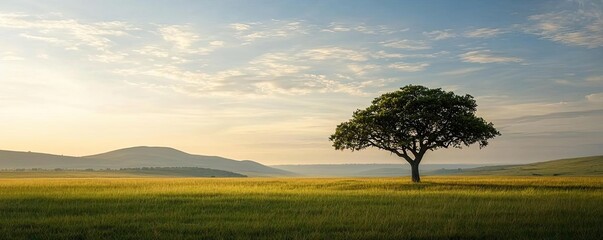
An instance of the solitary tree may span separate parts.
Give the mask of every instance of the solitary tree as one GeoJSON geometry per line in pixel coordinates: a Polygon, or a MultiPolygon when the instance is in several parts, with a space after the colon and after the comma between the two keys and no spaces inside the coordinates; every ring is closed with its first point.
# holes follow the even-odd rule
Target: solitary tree
{"type": "Polygon", "coordinates": [[[483,119],[475,115],[477,104],[471,95],[460,96],[440,89],[431,89],[416,85],[408,85],[397,91],[384,94],[372,101],[372,105],[363,110],[356,110],[351,119],[338,125],[334,134],[329,138],[337,150],[349,149],[355,151],[371,147],[388,151],[404,159],[411,165],[413,182],[420,182],[419,165],[427,151],[442,148],[468,146],[475,143],[479,143],[480,148],[487,146],[488,140],[501,134],[494,128],[493,123],[488,123],[483,119]]]}

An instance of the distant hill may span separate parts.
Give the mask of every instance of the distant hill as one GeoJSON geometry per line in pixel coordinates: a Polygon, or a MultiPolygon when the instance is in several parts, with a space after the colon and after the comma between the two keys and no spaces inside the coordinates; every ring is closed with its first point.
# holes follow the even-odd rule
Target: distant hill
{"type": "Polygon", "coordinates": [[[41,153],[12,151],[0,150],[0,169],[36,168],[50,169],[59,168],[104,168],[111,167],[111,162],[100,160],[66,156],[41,153]]]}
{"type": "Polygon", "coordinates": [[[135,175],[146,176],[160,176],[183,177],[246,177],[246,175],[236,173],[222,170],[210,169],[206,168],[188,167],[160,167],[148,168],[128,168],[117,170],[115,171],[122,173],[127,173],[135,175]]]}
{"type": "MultiPolygon", "coordinates": [[[[421,175],[427,176],[440,175],[506,175],[529,176],[590,176],[603,175],[603,156],[586,157],[563,159],[520,165],[503,165],[487,166],[475,164],[422,164],[420,167],[421,175]]],[[[322,164],[300,165],[273,165],[273,167],[297,173],[304,176],[331,177],[381,177],[406,176],[410,175],[410,168],[408,164],[402,163],[400,164],[322,164]]]]}
{"type": "Polygon", "coordinates": [[[253,161],[246,160],[240,161],[214,156],[195,155],[186,153],[172,148],[164,147],[132,147],[94,155],[82,157],[61,156],[57,155],[39,153],[8,151],[0,151],[0,169],[37,168],[51,169],[55,168],[82,169],[90,168],[95,169],[112,168],[110,169],[129,168],[156,167],[192,167],[205,168],[228,171],[251,176],[289,176],[294,174],[284,170],[272,168],[253,161]]]}
{"type": "Polygon", "coordinates": [[[166,167],[146,168],[131,168],[107,170],[108,169],[97,170],[87,169],[83,170],[61,169],[30,169],[8,170],[0,171],[0,178],[128,178],[161,177],[206,177],[210,178],[217,177],[217,178],[246,177],[245,175],[221,170],[203,168],[189,167],[166,167]]]}
{"type": "Polygon", "coordinates": [[[603,175],[603,156],[589,156],[591,157],[586,157],[562,159],[521,165],[511,165],[489,166],[458,170],[456,169],[443,169],[429,173],[432,175],[500,175],[533,176],[598,176],[603,175]]]}
{"type": "MultiPolygon", "coordinates": [[[[305,176],[328,177],[369,177],[392,176],[407,176],[411,174],[409,164],[405,163],[401,163],[399,164],[320,164],[298,165],[273,165],[272,167],[281,169],[299,174],[305,176]]],[[[428,172],[440,169],[455,169],[476,168],[474,167],[485,166],[482,164],[424,164],[420,167],[422,172],[428,172]]]]}

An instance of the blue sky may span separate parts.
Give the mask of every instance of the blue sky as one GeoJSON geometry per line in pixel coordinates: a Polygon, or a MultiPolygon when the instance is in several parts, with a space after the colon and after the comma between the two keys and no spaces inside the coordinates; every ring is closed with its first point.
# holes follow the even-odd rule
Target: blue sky
{"type": "Polygon", "coordinates": [[[439,150],[427,154],[426,163],[516,163],[603,153],[603,2],[597,1],[196,1],[1,1],[0,6],[0,81],[4,87],[0,89],[1,148],[75,155],[83,155],[137,145],[169,146],[195,153],[256,160],[268,164],[401,162],[388,153],[375,150],[350,153],[333,150],[328,140],[336,125],[350,118],[355,109],[366,107],[373,98],[408,84],[417,84],[472,95],[477,99],[479,115],[494,123],[503,135],[493,140],[486,149],[439,150]]]}

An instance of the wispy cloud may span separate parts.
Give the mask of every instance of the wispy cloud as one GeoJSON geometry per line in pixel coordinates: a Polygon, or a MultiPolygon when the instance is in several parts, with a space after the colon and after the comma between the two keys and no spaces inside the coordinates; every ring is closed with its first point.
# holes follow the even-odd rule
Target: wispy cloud
{"type": "Polygon", "coordinates": [[[475,30],[467,31],[465,34],[466,37],[475,38],[491,38],[504,33],[506,32],[505,30],[498,28],[480,28],[475,30]]]}
{"type": "Polygon", "coordinates": [[[262,39],[284,38],[302,34],[307,34],[311,26],[309,26],[300,21],[271,20],[273,21],[265,22],[237,23],[230,24],[230,28],[236,31],[236,36],[244,41],[248,43],[262,39]]]}
{"type": "Polygon", "coordinates": [[[242,23],[234,23],[229,25],[230,27],[231,28],[238,31],[245,31],[250,29],[251,27],[251,25],[242,23]]]}
{"type": "Polygon", "coordinates": [[[474,50],[476,51],[471,51],[458,55],[464,62],[479,63],[499,63],[520,62],[524,61],[520,58],[514,57],[496,56],[491,50],[474,50]]]}
{"type": "Polygon", "coordinates": [[[146,46],[141,47],[143,48],[133,50],[134,52],[147,56],[149,56],[157,58],[166,58],[170,56],[169,51],[168,51],[164,48],[158,46],[148,45],[146,46]]]}
{"type": "Polygon", "coordinates": [[[24,58],[20,56],[17,56],[15,53],[8,51],[4,52],[0,55],[0,60],[5,61],[20,61],[24,60],[24,58]]]}
{"type": "Polygon", "coordinates": [[[387,66],[390,68],[394,69],[398,71],[405,72],[415,72],[422,71],[431,64],[425,63],[412,63],[396,62],[398,63],[393,63],[387,66]]]}
{"type": "Polygon", "coordinates": [[[326,27],[320,31],[326,32],[330,32],[334,33],[339,32],[357,32],[367,34],[392,34],[397,32],[401,32],[408,31],[408,28],[395,30],[383,25],[377,26],[369,26],[365,24],[359,23],[361,24],[353,24],[337,22],[332,22],[326,27]]]}
{"type": "Polygon", "coordinates": [[[586,96],[585,96],[588,101],[593,102],[599,103],[603,102],[603,92],[599,93],[596,93],[590,94],[586,96]]]}
{"type": "Polygon", "coordinates": [[[457,37],[456,36],[452,29],[446,29],[444,30],[437,30],[429,32],[423,32],[424,35],[433,40],[441,40],[451,38],[457,37]]]}
{"type": "Polygon", "coordinates": [[[39,35],[34,35],[30,33],[23,33],[21,36],[28,39],[38,40],[62,45],[70,49],[76,49],[84,45],[103,50],[109,47],[113,42],[107,37],[114,36],[121,36],[128,35],[130,31],[138,30],[128,23],[117,21],[84,23],[74,19],[61,18],[56,16],[49,17],[26,15],[28,14],[4,13],[0,13],[0,28],[30,29],[34,31],[39,35]]]}
{"type": "Polygon", "coordinates": [[[257,74],[261,76],[281,76],[299,73],[301,71],[310,68],[307,66],[302,65],[291,60],[290,55],[283,53],[268,53],[253,59],[255,60],[250,61],[251,66],[246,69],[254,71],[257,74]]]}
{"type": "Polygon", "coordinates": [[[457,69],[440,73],[440,75],[449,76],[460,76],[465,75],[482,70],[484,68],[460,68],[462,69],[457,69]]]}
{"type": "Polygon", "coordinates": [[[363,75],[368,72],[380,69],[381,68],[379,65],[373,64],[351,64],[347,66],[354,74],[359,75],[363,75]]]}
{"type": "Polygon", "coordinates": [[[528,33],[534,34],[543,38],[568,45],[577,46],[581,46],[589,48],[603,47],[603,4],[600,1],[574,2],[574,9],[529,16],[530,24],[523,27],[524,31],[528,33]]]}
{"type": "Polygon", "coordinates": [[[404,39],[402,40],[394,40],[381,42],[381,44],[385,47],[401,49],[414,50],[421,50],[430,49],[431,47],[426,43],[422,41],[416,41],[404,39]]]}
{"type": "Polygon", "coordinates": [[[41,41],[58,44],[64,42],[61,39],[53,37],[49,37],[33,35],[26,33],[21,33],[23,34],[19,34],[19,36],[29,39],[41,41]]]}
{"type": "Polygon", "coordinates": [[[164,40],[170,43],[174,44],[174,46],[180,49],[187,49],[193,45],[194,43],[198,41],[200,37],[195,33],[193,31],[190,26],[184,25],[171,25],[167,26],[162,26],[158,29],[160,34],[164,40]]]}
{"type": "Polygon", "coordinates": [[[346,93],[352,95],[364,95],[361,89],[363,87],[362,83],[343,83],[338,80],[329,79],[327,76],[319,74],[305,74],[303,75],[293,81],[262,81],[255,84],[257,90],[265,94],[275,94],[273,93],[288,95],[304,95],[315,92],[322,93],[346,93]]]}
{"type": "Polygon", "coordinates": [[[360,62],[368,60],[367,54],[363,52],[355,50],[342,48],[338,47],[327,47],[323,48],[317,48],[311,49],[304,51],[300,54],[297,55],[306,59],[317,60],[326,60],[330,59],[339,60],[344,60],[355,61],[360,62]]]}
{"type": "Polygon", "coordinates": [[[87,57],[91,61],[101,62],[106,63],[124,63],[129,61],[131,60],[127,60],[128,55],[127,53],[119,52],[104,51],[104,52],[97,54],[92,54],[87,57]]]}
{"type": "Polygon", "coordinates": [[[603,75],[598,75],[596,76],[590,76],[586,78],[586,81],[592,83],[603,83],[603,75]]]}
{"type": "Polygon", "coordinates": [[[571,86],[596,86],[600,84],[603,84],[603,75],[595,75],[580,79],[555,79],[555,83],[562,85],[571,86]]]}
{"type": "Polygon", "coordinates": [[[371,57],[377,59],[392,59],[399,58],[397,59],[410,58],[433,58],[440,57],[444,55],[449,54],[450,53],[446,51],[442,51],[433,53],[416,53],[410,54],[396,53],[392,53],[381,50],[370,54],[371,57]]]}

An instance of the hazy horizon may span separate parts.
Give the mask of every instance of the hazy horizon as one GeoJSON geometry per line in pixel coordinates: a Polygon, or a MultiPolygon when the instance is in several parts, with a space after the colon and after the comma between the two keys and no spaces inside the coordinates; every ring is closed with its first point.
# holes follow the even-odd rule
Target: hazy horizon
{"type": "Polygon", "coordinates": [[[376,150],[354,152],[334,150],[328,138],[338,124],[349,119],[354,110],[367,107],[373,98],[409,84],[417,84],[475,96],[478,106],[478,115],[493,123],[502,134],[481,151],[476,147],[428,152],[423,164],[510,164],[603,154],[603,3],[599,1],[509,1],[495,2],[473,1],[340,1],[145,1],[124,3],[120,1],[32,1],[0,1],[0,116],[0,150],[26,151],[75,156],[84,156],[135,146],[154,146],[171,147],[189,153],[255,161],[265,164],[405,163],[387,152],[376,150]]]}

